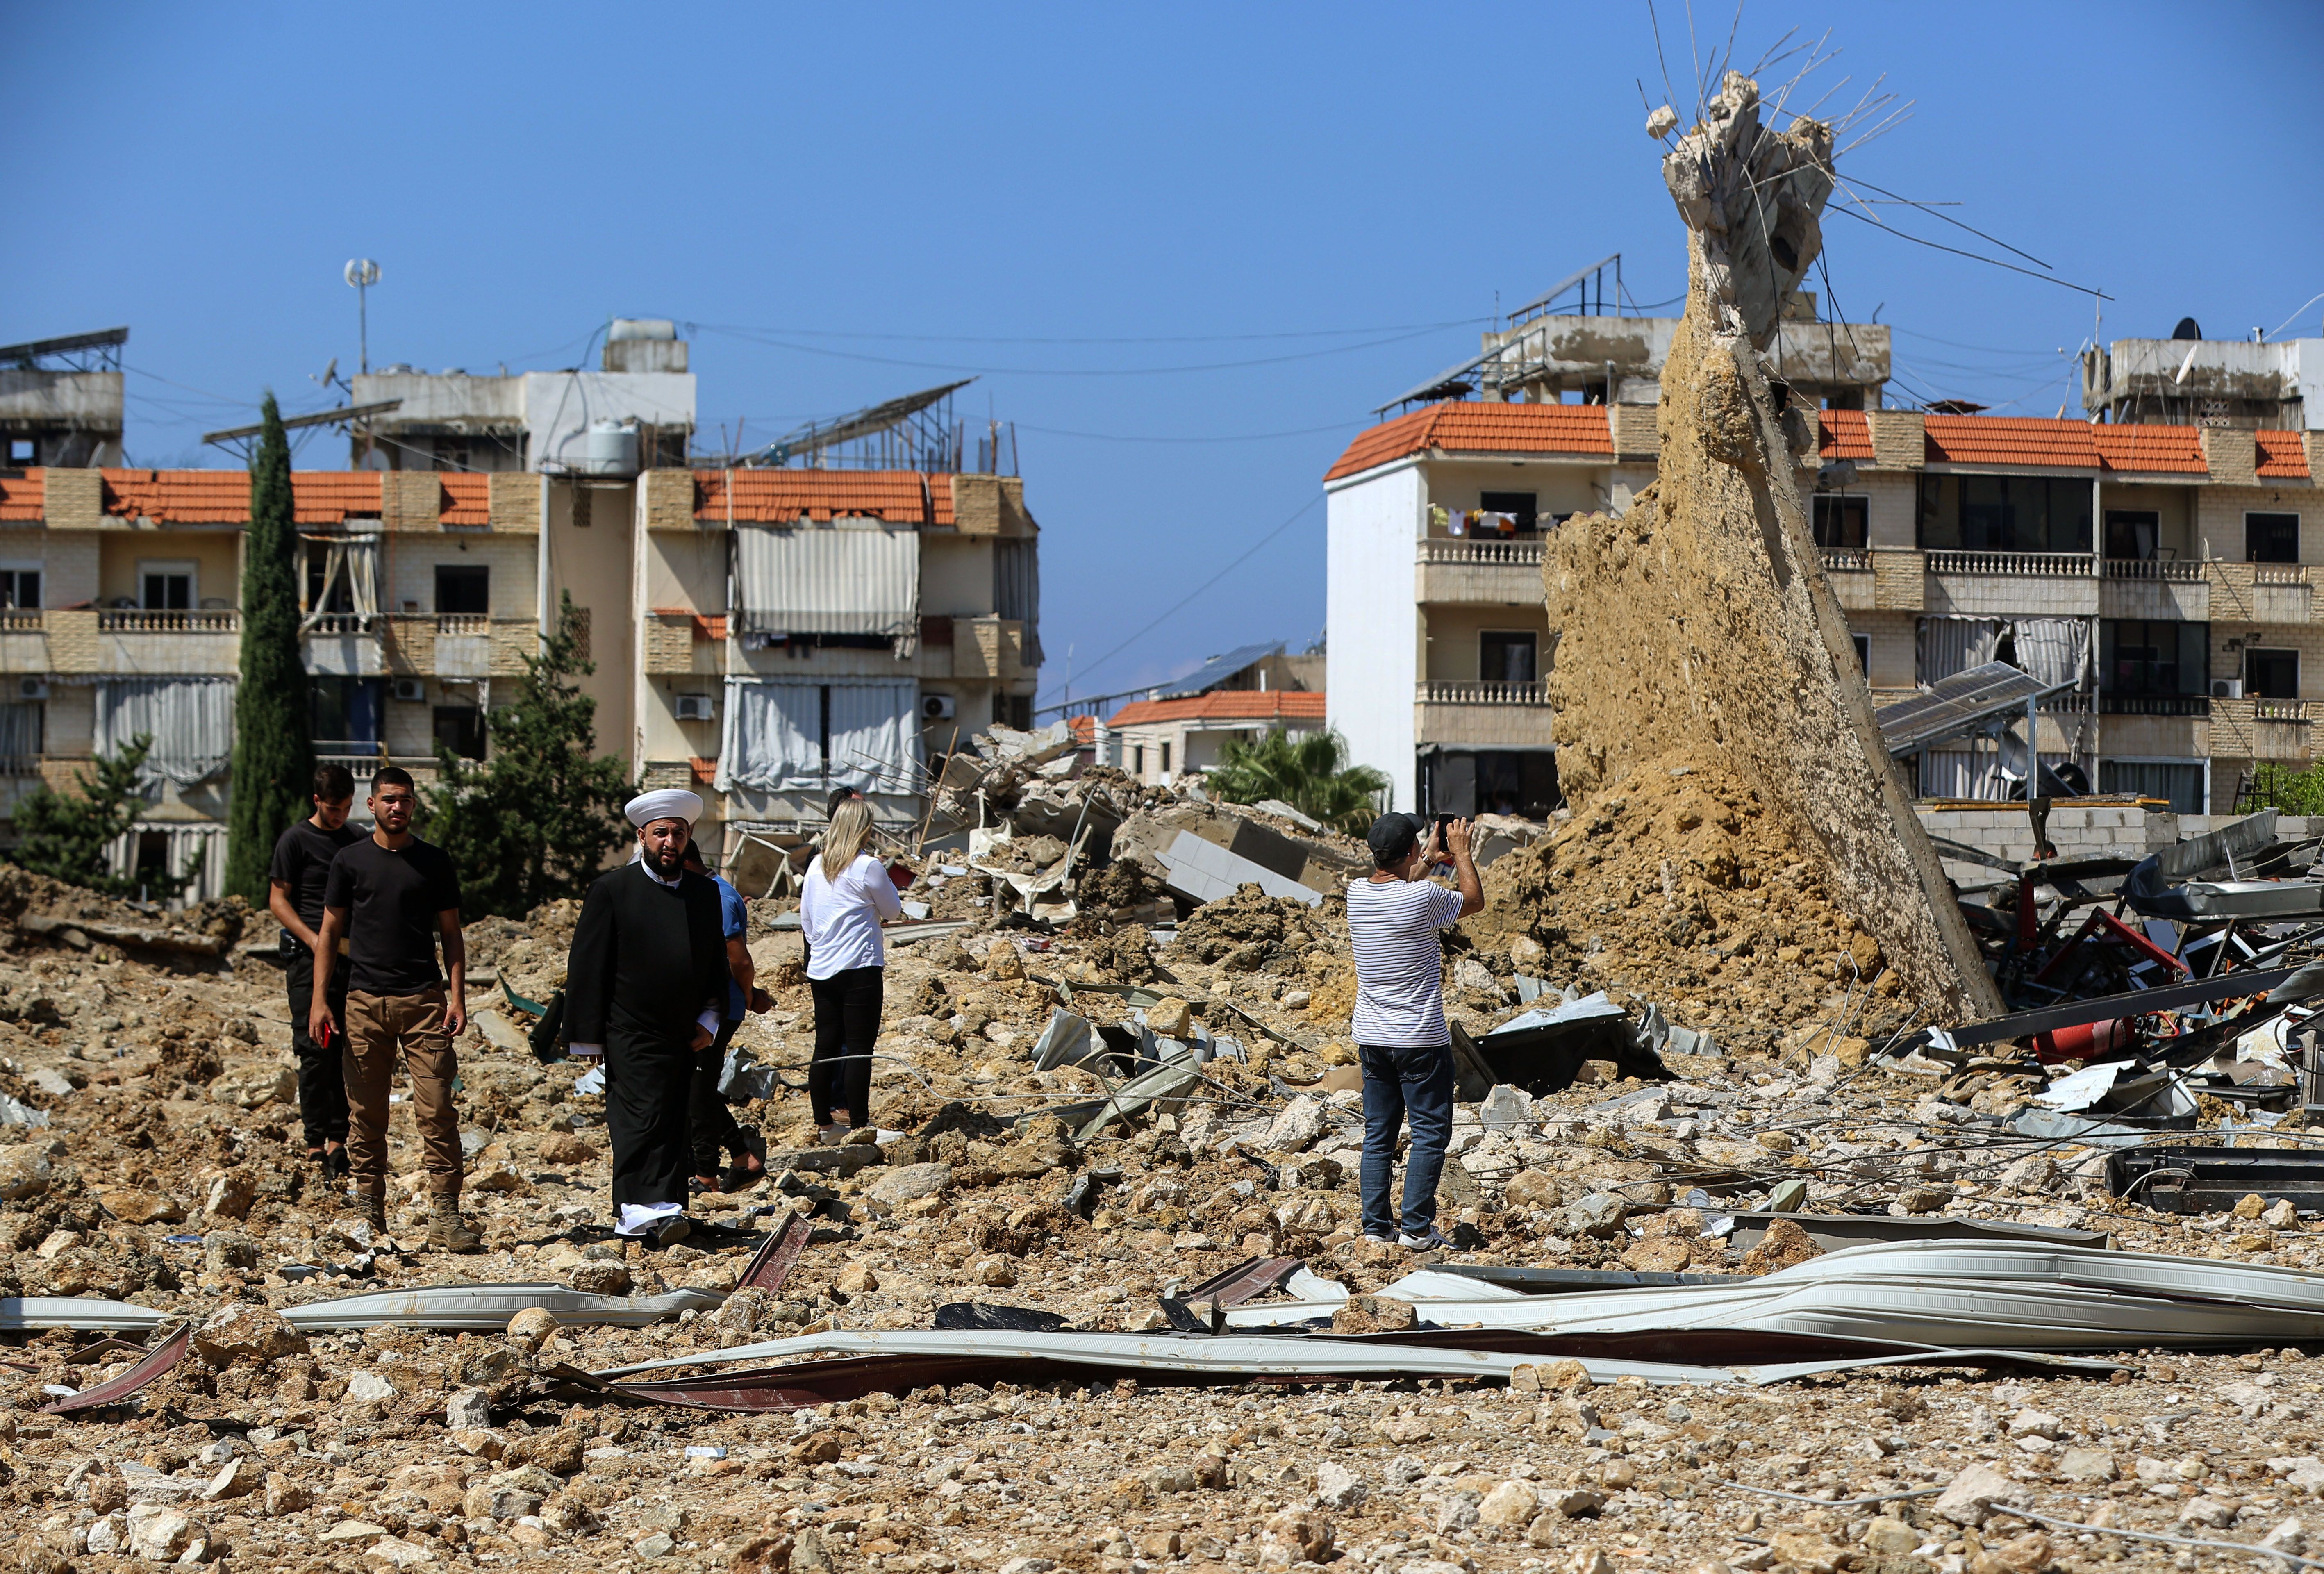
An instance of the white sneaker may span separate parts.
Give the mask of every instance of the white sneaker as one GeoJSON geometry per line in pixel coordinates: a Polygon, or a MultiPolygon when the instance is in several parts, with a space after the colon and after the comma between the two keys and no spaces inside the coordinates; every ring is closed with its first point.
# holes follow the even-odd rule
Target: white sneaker
{"type": "Polygon", "coordinates": [[[1451,1246],[1450,1239],[1433,1224],[1424,1235],[1399,1233],[1397,1244],[1407,1249],[1431,1249],[1451,1246]]]}
{"type": "Polygon", "coordinates": [[[1392,1235],[1376,1234],[1366,1232],[1362,1238],[1366,1242],[1386,1245],[1397,1244],[1392,1235]]]}

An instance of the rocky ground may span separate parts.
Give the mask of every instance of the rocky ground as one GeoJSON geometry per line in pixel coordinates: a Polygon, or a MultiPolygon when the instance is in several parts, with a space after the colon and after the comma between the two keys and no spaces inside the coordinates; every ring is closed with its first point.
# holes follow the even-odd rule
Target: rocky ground
{"type": "MultiPolygon", "coordinates": [[[[461,1259],[423,1250],[417,1140],[398,1106],[390,1237],[375,1239],[301,1159],[280,971],[262,955],[134,949],[23,923],[26,912],[129,925],[156,919],[12,875],[0,878],[0,1293],[116,1297],[200,1321],[195,1354],[128,1410],[50,1418],[38,1406],[123,1370],[138,1353],[57,1330],[0,1349],[0,1456],[15,1552],[42,1574],[138,1559],[336,1569],[554,1563],[610,1569],[1201,1571],[1324,1564],[1365,1574],[1545,1569],[2026,1569],[2107,1564],[2235,1567],[2231,1555],[2041,1525],[2013,1514],[2296,1549],[2319,1515],[2319,1381],[2300,1350],[2124,1355],[2120,1380],[1861,1373],[1765,1389],[1579,1385],[1554,1368],[1533,1388],[1452,1385],[1020,1387],[1004,1380],[750,1417],[540,1399],[531,1375],[553,1361],[595,1369],[824,1326],[916,1329],[954,1300],[1047,1309],[1098,1330],[1158,1327],[1157,1296],[1258,1252],[1292,1254],[1362,1293],[1401,1276],[1414,1256],[1356,1238],[1359,1115],[1345,1033],[1353,980],[1337,902],[1314,908],[1245,892],[1196,911],[1159,947],[1140,918],[1158,892],[1127,861],[1081,881],[1081,916],[1059,933],[985,925],[893,952],[875,1100],[883,1136],[848,1175],[785,1164],[810,1136],[798,1092],[811,1022],[793,937],[767,932],[752,947],[779,1003],[741,1039],[779,1084],[744,1117],[767,1131],[776,1181],[702,1201],[705,1217],[764,1230],[770,1210],[812,1213],[816,1234],[785,1288],[641,1330],[557,1328],[533,1315],[503,1336],[386,1330],[302,1339],[265,1309],[384,1285],[555,1279],[603,1293],[731,1287],[750,1243],[651,1251],[608,1239],[602,1105],[489,1024],[461,1045],[469,1207],[486,1249],[461,1259]],[[1013,1118],[1102,1094],[1086,1071],[1033,1071],[1028,1053],[1061,1000],[1099,1024],[1122,1019],[1125,984],[1157,990],[1148,1025],[1237,1039],[1194,1100],[1082,1144],[1056,1118],[1013,1118]],[[1064,1196],[1088,1168],[1120,1171],[1084,1219],[1064,1196]]],[[[1462,1108],[1443,1196],[1457,1261],[1750,1273],[1783,1264],[1704,1234],[1697,1186],[1741,1209],[1798,1183],[1811,1210],[1873,1207],[2103,1229],[2126,1248],[2317,1266],[2324,1237],[2283,1210],[2181,1220],[2113,1201],[2088,1152],[1999,1137],[1970,1117],[2013,1112],[2042,1077],[2006,1056],[1912,1075],[1871,1053],[1904,1018],[1877,985],[1879,959],[1824,914],[1795,870],[1763,866],[1731,787],[1679,785],[1593,807],[1489,870],[1494,904],[1447,946],[1453,1014],[1474,1033],[1515,1015],[1519,976],[1589,988],[1653,981],[1620,935],[1654,925],[1664,1008],[1720,1044],[1650,1087],[1597,1062],[1565,1092],[1462,1108]],[[1662,835],[1703,842],[1700,870],[1663,872],[1662,835]]],[[[474,928],[477,966],[531,999],[557,987],[572,910],[474,928]]],[[[233,944],[243,916],[229,906],[181,921],[182,934],[233,944]]],[[[945,905],[989,918],[990,882],[950,876],[945,905]]]]}

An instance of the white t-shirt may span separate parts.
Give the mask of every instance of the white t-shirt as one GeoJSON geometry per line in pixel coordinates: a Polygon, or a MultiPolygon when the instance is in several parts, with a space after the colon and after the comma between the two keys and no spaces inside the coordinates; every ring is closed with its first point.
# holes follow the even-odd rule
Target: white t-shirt
{"type": "Polygon", "coordinates": [[[1387,1047],[1429,1047],[1452,1042],[1442,999],[1443,953],[1438,934],[1460,918],[1462,899],[1459,892],[1427,881],[1377,881],[1362,879],[1349,882],[1346,912],[1360,988],[1351,1030],[1357,1045],[1387,1047]]]}
{"type": "Polygon", "coordinates": [[[902,907],[895,886],[884,866],[870,853],[861,853],[833,880],[825,876],[823,857],[818,853],[809,865],[801,901],[802,929],[809,953],[807,972],[811,980],[825,980],[849,969],[884,966],[884,945],[879,920],[902,917],[902,907]]]}

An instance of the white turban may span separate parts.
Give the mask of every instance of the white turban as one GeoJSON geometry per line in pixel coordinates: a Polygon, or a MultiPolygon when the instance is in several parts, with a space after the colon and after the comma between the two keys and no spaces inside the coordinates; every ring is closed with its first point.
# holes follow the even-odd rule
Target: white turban
{"type": "Polygon", "coordinates": [[[630,801],[625,807],[625,815],[634,825],[642,828],[659,820],[676,819],[685,822],[689,827],[700,818],[705,805],[700,795],[685,789],[669,788],[646,792],[630,801]]]}

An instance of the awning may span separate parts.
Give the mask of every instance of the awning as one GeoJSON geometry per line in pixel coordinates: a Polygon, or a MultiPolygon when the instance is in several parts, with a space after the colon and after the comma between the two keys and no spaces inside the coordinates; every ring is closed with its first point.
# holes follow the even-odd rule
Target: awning
{"type": "Polygon", "coordinates": [[[737,526],[735,530],[742,633],[917,635],[919,607],[919,542],[916,529],[892,529],[876,520],[849,518],[826,526],[804,523],[789,528],[737,526]]]}
{"type": "Polygon", "coordinates": [[[765,679],[736,677],[728,678],[716,788],[723,793],[738,786],[770,792],[824,793],[844,785],[862,792],[916,793],[924,786],[918,751],[918,685],[910,679],[765,679]]]}

